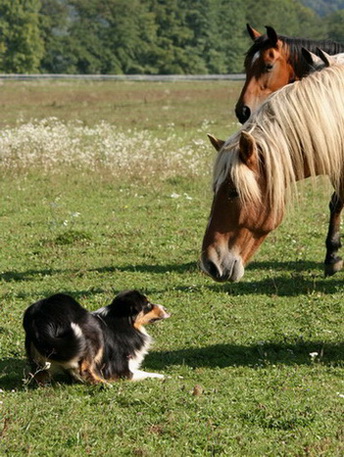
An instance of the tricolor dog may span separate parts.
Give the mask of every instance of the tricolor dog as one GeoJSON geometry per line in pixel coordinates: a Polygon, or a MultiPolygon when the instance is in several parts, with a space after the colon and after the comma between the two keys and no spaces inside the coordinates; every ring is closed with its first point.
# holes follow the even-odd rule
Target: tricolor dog
{"type": "Polygon", "coordinates": [[[111,304],[94,312],[89,312],[69,295],[59,294],[38,301],[30,306],[24,313],[23,325],[26,333],[25,345],[27,356],[31,365],[32,374],[39,383],[43,383],[50,378],[56,368],[66,371],[76,380],[89,383],[105,383],[119,379],[140,380],[148,377],[163,378],[163,375],[141,371],[140,366],[148,350],[152,340],[144,328],[146,324],[170,317],[168,313],[163,306],[151,303],[144,295],[135,290],[120,292],[114,299],[111,304]]]}

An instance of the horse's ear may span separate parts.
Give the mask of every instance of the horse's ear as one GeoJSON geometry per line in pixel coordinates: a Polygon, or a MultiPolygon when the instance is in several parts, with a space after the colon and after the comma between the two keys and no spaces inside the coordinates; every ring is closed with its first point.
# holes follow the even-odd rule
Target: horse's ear
{"type": "Polygon", "coordinates": [[[252,40],[254,41],[261,36],[261,33],[260,33],[256,30],[253,28],[247,23],[246,25],[247,29],[248,32],[252,40]]]}
{"type": "Polygon", "coordinates": [[[325,67],[328,67],[334,64],[335,63],[335,59],[320,48],[317,48],[317,52],[319,57],[321,60],[325,65],[325,67]]]}
{"type": "Polygon", "coordinates": [[[210,134],[207,134],[208,137],[211,143],[217,151],[219,151],[225,143],[225,141],[221,140],[210,134]]]}
{"type": "Polygon", "coordinates": [[[301,49],[302,55],[306,61],[310,66],[317,66],[323,63],[323,60],[318,56],[307,49],[305,48],[303,48],[301,49]]]}
{"type": "Polygon", "coordinates": [[[239,143],[239,157],[243,163],[247,165],[250,169],[254,169],[257,161],[257,157],[256,150],[257,152],[256,143],[254,137],[248,132],[242,131],[240,136],[239,143]]]}
{"type": "Polygon", "coordinates": [[[265,26],[267,34],[268,37],[272,44],[272,46],[277,46],[278,36],[274,28],[270,26],[265,26]]]}

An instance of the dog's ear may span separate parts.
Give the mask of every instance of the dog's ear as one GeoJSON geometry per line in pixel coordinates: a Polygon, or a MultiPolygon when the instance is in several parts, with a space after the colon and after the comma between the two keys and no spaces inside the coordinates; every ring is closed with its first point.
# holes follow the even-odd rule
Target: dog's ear
{"type": "Polygon", "coordinates": [[[130,310],[130,314],[131,316],[135,316],[139,314],[145,307],[148,303],[148,301],[146,297],[138,291],[136,290],[131,290],[133,291],[128,291],[128,292],[125,297],[127,304],[127,305],[130,310]]]}
{"type": "Polygon", "coordinates": [[[139,292],[135,290],[130,290],[128,291],[124,291],[118,294],[113,301],[111,305],[113,315],[120,317],[132,317],[138,315],[142,311],[144,307],[148,302],[147,298],[139,292]]]}

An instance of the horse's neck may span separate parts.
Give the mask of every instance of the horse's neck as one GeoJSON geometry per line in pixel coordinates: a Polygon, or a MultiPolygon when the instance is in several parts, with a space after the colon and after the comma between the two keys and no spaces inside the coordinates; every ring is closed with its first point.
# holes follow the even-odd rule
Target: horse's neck
{"type": "Polygon", "coordinates": [[[320,41],[310,40],[299,38],[279,37],[284,44],[285,48],[289,55],[288,60],[293,67],[296,79],[300,79],[309,73],[309,66],[303,57],[302,52],[302,48],[305,48],[311,52],[317,53],[317,49],[319,48],[331,55],[337,54],[343,52],[344,52],[344,45],[333,41],[325,41],[327,40],[320,41]]]}

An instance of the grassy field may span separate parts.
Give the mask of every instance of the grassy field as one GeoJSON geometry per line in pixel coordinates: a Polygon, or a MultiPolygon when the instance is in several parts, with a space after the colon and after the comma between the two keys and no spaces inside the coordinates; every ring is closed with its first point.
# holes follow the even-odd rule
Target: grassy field
{"type": "Polygon", "coordinates": [[[0,288],[1,298],[0,343],[0,456],[22,457],[141,456],[146,457],[205,456],[342,457],[344,453],[344,413],[343,271],[330,278],[323,278],[324,241],[327,227],[329,188],[320,179],[315,186],[304,184],[297,206],[291,210],[281,227],[271,234],[238,284],[216,284],[202,274],[198,267],[201,242],[211,204],[211,171],[214,153],[206,138],[207,131],[224,138],[238,128],[232,111],[241,83],[225,82],[160,83],[92,82],[4,82],[0,88],[0,196],[0,288]],[[58,291],[71,294],[91,311],[107,304],[120,289],[137,288],[167,307],[173,317],[149,328],[156,342],[143,367],[167,375],[164,381],[151,379],[139,383],[119,382],[108,388],[72,384],[62,377],[43,389],[29,381],[23,345],[22,315],[28,304],[58,291]]]}

